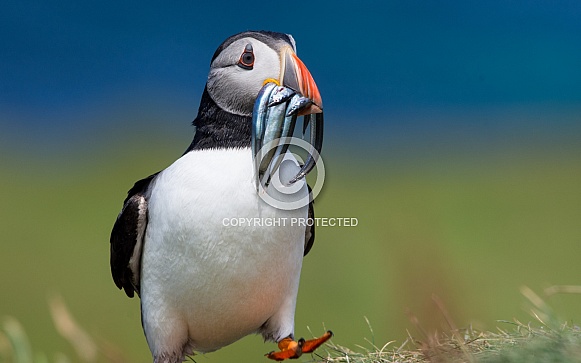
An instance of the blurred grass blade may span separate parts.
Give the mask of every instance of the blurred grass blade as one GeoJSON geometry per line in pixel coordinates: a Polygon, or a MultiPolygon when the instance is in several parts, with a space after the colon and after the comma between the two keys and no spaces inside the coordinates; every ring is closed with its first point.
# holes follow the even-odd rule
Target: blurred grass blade
{"type": "Polygon", "coordinates": [[[54,323],[57,330],[73,347],[81,359],[86,362],[94,362],[97,357],[97,345],[87,332],[79,326],[70,313],[61,296],[55,295],[49,299],[49,306],[54,323]]]}
{"type": "Polygon", "coordinates": [[[12,348],[12,357],[14,363],[33,363],[31,347],[27,336],[21,324],[15,319],[11,317],[6,317],[3,324],[3,329],[9,341],[12,348]]]}
{"type": "Polygon", "coordinates": [[[544,291],[547,296],[551,296],[557,294],[563,293],[572,294],[581,294],[581,286],[577,285],[557,285],[546,288],[544,291]]]}

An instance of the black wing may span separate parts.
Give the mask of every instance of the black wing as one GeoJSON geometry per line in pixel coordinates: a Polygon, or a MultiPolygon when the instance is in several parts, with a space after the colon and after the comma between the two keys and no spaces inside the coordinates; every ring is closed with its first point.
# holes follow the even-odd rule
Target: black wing
{"type": "Polygon", "coordinates": [[[127,296],[133,297],[135,291],[139,296],[140,288],[140,274],[141,256],[146,227],[147,227],[147,200],[146,196],[150,183],[158,173],[156,173],[144,179],[137,181],[132,188],[128,191],[128,195],[124,202],[124,206],[116,220],[111,233],[110,242],[110,261],[112,277],[116,285],[119,289],[124,289],[127,296]]]}
{"type": "MultiPolygon", "coordinates": [[[[308,219],[311,220],[311,226],[307,225],[305,233],[304,257],[308,254],[312,247],[313,246],[315,237],[314,203],[313,199],[309,204],[308,211],[308,219]]],[[[311,194],[311,188],[307,184],[309,194],[311,194]]]]}

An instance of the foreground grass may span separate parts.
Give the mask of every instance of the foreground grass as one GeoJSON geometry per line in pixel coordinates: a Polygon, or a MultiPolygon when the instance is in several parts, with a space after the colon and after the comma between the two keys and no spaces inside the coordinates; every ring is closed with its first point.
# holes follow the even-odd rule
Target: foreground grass
{"type": "Polygon", "coordinates": [[[393,348],[394,343],[368,349],[361,347],[356,351],[336,344],[329,345],[329,355],[321,360],[330,363],[398,363],[444,362],[481,362],[486,363],[515,362],[581,362],[581,329],[565,324],[555,329],[541,324],[532,323],[526,324],[516,321],[508,324],[513,326],[505,330],[499,328],[497,332],[479,332],[471,329],[455,331],[459,334],[439,336],[428,342],[417,341],[410,337],[403,345],[393,348]]]}
{"type": "MultiPolygon", "coordinates": [[[[532,306],[531,313],[536,320],[527,324],[517,321],[500,321],[506,328],[497,328],[497,332],[477,331],[471,328],[465,329],[456,329],[452,321],[448,320],[451,332],[431,335],[420,341],[410,336],[403,344],[397,346],[394,341],[379,347],[370,342],[371,348],[360,347],[356,351],[336,344],[328,344],[328,357],[319,357],[326,363],[393,363],[452,362],[507,363],[529,362],[581,362],[581,327],[558,321],[553,310],[537,295],[531,290],[525,287],[521,291],[532,306]]],[[[441,313],[448,315],[444,308],[441,313]]]]}
{"type": "Polygon", "coordinates": [[[430,342],[422,342],[416,341],[411,338],[395,349],[390,343],[382,347],[374,347],[370,349],[361,348],[356,350],[333,344],[329,346],[329,356],[322,360],[329,363],[347,362],[352,363],[376,363],[405,362],[409,363],[432,362],[483,362],[487,363],[514,362],[581,362],[581,330],[577,327],[573,327],[565,324],[556,329],[550,328],[545,325],[539,325],[530,323],[526,325],[517,321],[511,323],[512,327],[506,330],[499,328],[499,332],[477,332],[471,329],[458,331],[462,339],[456,335],[450,336],[442,336],[430,342]]]}
{"type": "MultiPolygon", "coordinates": [[[[560,322],[545,301],[528,288],[523,288],[522,292],[531,305],[531,311],[534,321],[526,324],[516,321],[500,321],[503,327],[494,332],[476,330],[471,327],[464,329],[457,329],[441,302],[436,297],[434,300],[449,324],[449,331],[445,333],[424,334],[423,340],[417,339],[409,335],[402,345],[392,341],[378,347],[373,340],[367,341],[368,347],[349,348],[332,342],[319,352],[313,355],[311,361],[330,363],[397,363],[450,362],[488,363],[547,362],[581,362],[581,328],[567,323],[560,322]]],[[[62,353],[57,354],[50,360],[45,354],[34,351],[23,328],[15,318],[6,318],[0,328],[0,362],[27,363],[43,363],[94,362],[101,359],[111,362],[128,362],[115,347],[102,341],[97,342],[77,324],[68,311],[62,299],[55,297],[49,303],[56,330],[72,347],[76,353],[76,357],[72,358],[62,353]]],[[[368,322],[370,330],[373,337],[373,330],[368,322]]]]}

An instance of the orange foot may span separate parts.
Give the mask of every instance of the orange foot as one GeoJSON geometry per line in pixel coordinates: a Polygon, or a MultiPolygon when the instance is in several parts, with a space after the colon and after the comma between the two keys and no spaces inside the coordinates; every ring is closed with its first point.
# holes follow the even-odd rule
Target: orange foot
{"type": "Polygon", "coordinates": [[[277,361],[282,361],[286,359],[297,359],[304,353],[310,353],[330,339],[333,335],[332,331],[327,331],[324,335],[319,338],[304,341],[303,337],[297,341],[294,341],[290,336],[279,341],[278,346],[280,350],[279,352],[271,352],[265,355],[268,358],[277,361]]]}

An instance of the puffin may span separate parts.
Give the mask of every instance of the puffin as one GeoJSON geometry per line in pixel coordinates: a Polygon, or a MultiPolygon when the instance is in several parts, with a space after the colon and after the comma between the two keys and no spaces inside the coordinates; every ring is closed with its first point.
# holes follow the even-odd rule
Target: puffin
{"type": "MultiPolygon", "coordinates": [[[[136,182],[129,191],[112,229],[110,240],[110,265],[114,283],[130,297],[139,296],[142,326],[154,363],[178,363],[195,354],[215,351],[250,334],[260,334],[267,341],[278,343],[279,350],[267,353],[265,357],[278,361],[297,358],[304,353],[311,353],[334,335],[329,331],[314,339],[294,339],[294,319],[302,262],[314,243],[314,223],[290,223],[314,217],[313,202],[294,209],[276,207],[266,202],[257,192],[253,142],[253,114],[258,95],[266,84],[273,84],[296,92],[309,101],[302,103],[295,114],[307,117],[322,113],[322,98],[310,72],[296,54],[296,43],[291,35],[267,31],[246,31],[227,38],[214,52],[197,116],[193,122],[195,129],[193,140],[182,156],[165,169],[136,182]],[[279,221],[274,223],[260,223],[260,221],[279,221]]],[[[304,168],[288,151],[279,171],[292,181],[299,194],[308,195],[310,189],[304,178],[304,168]]]]}

